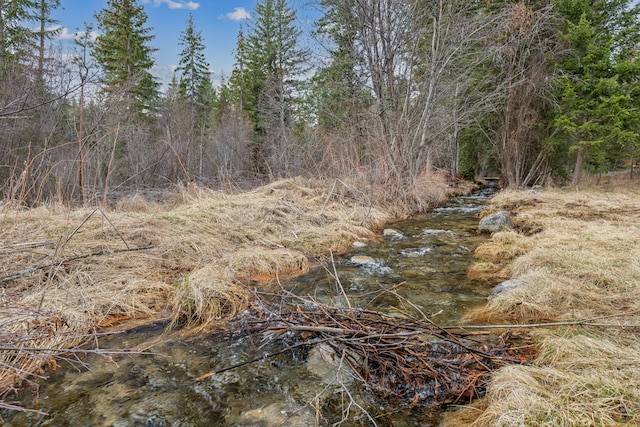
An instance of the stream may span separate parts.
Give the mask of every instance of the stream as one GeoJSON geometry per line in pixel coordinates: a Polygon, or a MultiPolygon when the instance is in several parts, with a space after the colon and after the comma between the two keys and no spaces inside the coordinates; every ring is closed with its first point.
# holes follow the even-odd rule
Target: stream
{"type": "MultiPolygon", "coordinates": [[[[345,404],[345,392],[337,380],[335,366],[323,360],[321,352],[302,349],[267,358],[197,381],[196,378],[218,369],[256,357],[256,346],[247,336],[199,336],[188,339],[166,332],[164,324],[142,327],[99,339],[100,348],[149,348],[152,354],[124,355],[89,354],[79,363],[61,364],[37,390],[22,390],[18,404],[29,409],[37,407],[49,416],[26,412],[0,412],[5,424],[11,426],[111,426],[115,427],[224,426],[256,427],[333,425],[345,419],[341,426],[374,425],[367,417],[345,404]]],[[[293,292],[333,306],[351,306],[401,315],[423,313],[441,326],[457,323],[467,310],[485,304],[490,285],[467,280],[466,271],[472,261],[474,249],[488,239],[479,233],[477,213],[496,190],[486,187],[467,196],[456,197],[428,214],[386,225],[397,232],[374,242],[360,242],[343,255],[283,285],[293,292]]],[[[356,402],[364,408],[378,426],[436,426],[441,413],[420,407],[400,409],[392,403],[369,396],[346,384],[356,402]]],[[[262,350],[276,352],[278,348],[266,348],[262,350]]]]}

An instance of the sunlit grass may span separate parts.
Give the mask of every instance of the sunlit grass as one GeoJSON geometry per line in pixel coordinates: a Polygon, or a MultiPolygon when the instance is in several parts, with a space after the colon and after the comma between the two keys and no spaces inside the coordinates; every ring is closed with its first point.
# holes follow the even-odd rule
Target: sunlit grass
{"type": "Polygon", "coordinates": [[[444,425],[505,426],[594,426],[637,425],[640,421],[640,310],[640,184],[619,178],[597,186],[584,186],[578,189],[502,192],[491,201],[488,211],[509,210],[520,232],[518,236],[497,233],[491,242],[476,251],[478,255],[497,260],[503,257],[512,277],[523,278],[528,284],[491,299],[487,306],[470,314],[467,321],[527,323],[582,320],[599,326],[541,327],[531,331],[540,344],[540,355],[531,366],[511,366],[499,370],[491,380],[486,398],[474,409],[469,408],[446,417],[444,425]]]}

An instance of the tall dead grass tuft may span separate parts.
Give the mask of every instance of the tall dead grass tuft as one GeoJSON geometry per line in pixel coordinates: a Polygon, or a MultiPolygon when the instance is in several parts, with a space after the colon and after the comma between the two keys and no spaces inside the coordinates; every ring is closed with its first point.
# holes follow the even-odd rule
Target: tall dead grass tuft
{"type": "Polygon", "coordinates": [[[542,346],[544,350],[535,366],[513,366],[501,369],[493,378],[486,397],[490,405],[472,425],[509,426],[540,426],[544,425],[565,426],[630,425],[640,421],[640,379],[636,373],[640,363],[640,346],[630,341],[617,342],[602,336],[594,337],[566,334],[546,339],[542,346]]]}
{"type": "Polygon", "coordinates": [[[381,168],[357,168],[350,171],[349,175],[341,180],[344,185],[336,187],[338,193],[347,197],[367,201],[372,206],[381,206],[398,218],[417,213],[425,212],[442,203],[450,197],[457,195],[470,193],[476,186],[473,182],[458,179],[443,171],[425,172],[405,182],[400,182],[393,172],[385,170],[385,162],[381,162],[381,168]]]}
{"type": "Polygon", "coordinates": [[[247,248],[241,251],[234,253],[229,262],[229,266],[232,271],[236,271],[236,277],[239,279],[244,279],[245,283],[254,280],[263,280],[272,278],[278,276],[295,276],[303,274],[307,272],[309,268],[309,263],[307,257],[300,252],[284,249],[247,248]]]}
{"type": "Polygon", "coordinates": [[[479,259],[492,262],[502,262],[509,261],[518,256],[525,254],[528,250],[524,236],[512,230],[502,231],[497,232],[492,235],[492,240],[479,246],[473,254],[479,259]]]}
{"type": "Polygon", "coordinates": [[[462,181],[451,176],[448,172],[442,171],[435,171],[430,173],[424,172],[416,177],[406,196],[410,202],[409,205],[418,207],[418,211],[425,210],[439,205],[445,202],[451,195],[467,194],[473,190],[475,186],[471,181],[462,181]]]}
{"type": "MultiPolygon", "coordinates": [[[[508,210],[518,225],[536,224],[540,232],[508,237],[496,233],[490,247],[478,251],[491,257],[509,259],[510,276],[523,279],[527,284],[492,298],[485,308],[471,313],[467,320],[487,322],[509,320],[517,324],[553,320],[592,320],[601,326],[583,326],[570,329],[542,328],[532,331],[540,345],[540,355],[533,366],[514,366],[501,369],[494,375],[483,403],[483,411],[473,409],[462,411],[467,418],[475,413],[474,426],[570,426],[635,425],[640,423],[640,348],[637,334],[640,329],[640,313],[636,305],[640,297],[640,191],[625,180],[616,181],[612,178],[604,184],[576,190],[512,191],[502,192],[491,201],[489,211],[508,210]]],[[[456,414],[448,415],[445,425],[457,425],[456,414]]]]}
{"type": "Polygon", "coordinates": [[[239,286],[233,286],[234,278],[230,271],[225,269],[221,270],[218,266],[207,265],[178,280],[170,302],[170,306],[173,312],[172,326],[181,323],[188,328],[198,330],[220,321],[234,316],[246,308],[251,295],[246,288],[239,286]]]}

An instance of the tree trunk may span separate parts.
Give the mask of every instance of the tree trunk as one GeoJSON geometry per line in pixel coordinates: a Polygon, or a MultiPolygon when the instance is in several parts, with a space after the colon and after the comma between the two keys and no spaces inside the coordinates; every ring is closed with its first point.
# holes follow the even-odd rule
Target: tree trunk
{"type": "Polygon", "coordinates": [[[580,148],[577,152],[576,160],[572,179],[572,185],[578,185],[580,181],[582,173],[583,164],[584,158],[584,148],[580,148]]]}

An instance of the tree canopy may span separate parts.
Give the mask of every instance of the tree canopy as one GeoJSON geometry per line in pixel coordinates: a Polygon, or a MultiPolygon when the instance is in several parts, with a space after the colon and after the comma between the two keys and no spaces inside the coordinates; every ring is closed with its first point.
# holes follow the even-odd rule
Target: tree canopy
{"type": "Polygon", "coordinates": [[[562,148],[575,155],[575,164],[573,170],[573,183],[579,182],[584,165],[596,173],[616,169],[632,152],[637,151],[640,138],[640,114],[637,98],[639,91],[640,65],[638,56],[640,25],[638,18],[640,10],[637,6],[631,8],[628,0],[575,1],[557,0],[556,6],[564,21],[560,28],[559,39],[567,49],[556,61],[557,78],[556,82],[558,103],[553,116],[553,124],[558,131],[553,140],[562,148]]]}

